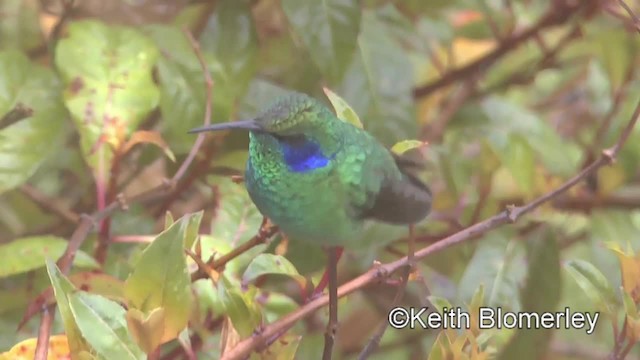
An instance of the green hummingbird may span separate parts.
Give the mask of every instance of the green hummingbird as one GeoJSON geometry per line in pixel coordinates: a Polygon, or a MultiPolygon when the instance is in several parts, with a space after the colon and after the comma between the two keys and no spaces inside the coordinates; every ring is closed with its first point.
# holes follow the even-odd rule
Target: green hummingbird
{"type": "Polygon", "coordinates": [[[291,238],[314,242],[327,248],[328,263],[326,271],[311,297],[320,293],[329,284],[329,305],[330,317],[325,335],[324,359],[330,359],[338,321],[337,306],[337,263],[343,248],[354,245],[366,219],[401,225],[412,225],[424,219],[431,209],[432,194],[429,188],[410,171],[412,163],[392,153],[367,132],[347,122],[341,120],[319,101],[300,93],[294,93],[280,99],[253,119],[211,125],[191,130],[192,133],[230,129],[249,130],[249,157],[246,165],[244,181],[250,197],[260,212],[274,223],[291,238]]]}
{"type": "Polygon", "coordinates": [[[274,104],[252,119],[216,124],[194,129],[190,133],[231,129],[249,130],[249,153],[244,180],[248,194],[260,212],[278,226],[281,231],[294,240],[309,241],[328,247],[350,247],[357,238],[366,219],[401,225],[415,224],[425,218],[431,209],[432,195],[430,189],[410,171],[411,164],[391,152],[366,131],[340,119],[322,103],[307,95],[295,92],[278,99],[274,104]]]}

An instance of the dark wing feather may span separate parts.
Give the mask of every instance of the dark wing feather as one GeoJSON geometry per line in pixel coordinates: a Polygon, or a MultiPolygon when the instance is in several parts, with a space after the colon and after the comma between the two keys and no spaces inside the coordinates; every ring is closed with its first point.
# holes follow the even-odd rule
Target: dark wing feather
{"type": "Polygon", "coordinates": [[[416,169],[421,167],[420,163],[408,157],[393,155],[396,165],[402,176],[399,180],[395,179],[387,179],[383,184],[377,196],[373,205],[364,215],[365,218],[369,218],[393,224],[411,224],[416,223],[422,220],[427,216],[431,209],[432,195],[430,188],[413,174],[416,169]]]}

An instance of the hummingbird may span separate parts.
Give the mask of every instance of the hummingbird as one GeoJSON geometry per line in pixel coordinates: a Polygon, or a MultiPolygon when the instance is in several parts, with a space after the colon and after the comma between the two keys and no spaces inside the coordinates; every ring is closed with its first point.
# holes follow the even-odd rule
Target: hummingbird
{"type": "Polygon", "coordinates": [[[431,210],[432,194],[428,186],[418,179],[411,170],[415,163],[393,153],[366,131],[340,119],[321,102],[305,94],[292,92],[251,119],[216,124],[194,129],[190,133],[233,129],[249,131],[249,155],[246,165],[244,180],[249,196],[260,212],[274,223],[291,239],[312,242],[327,248],[328,263],[324,275],[312,295],[318,295],[329,284],[329,321],[325,335],[324,359],[330,359],[337,326],[337,263],[343,249],[353,246],[366,220],[371,220],[400,225],[413,225],[426,217],[431,210]]]}
{"type": "Polygon", "coordinates": [[[215,124],[190,130],[190,133],[233,129],[249,131],[249,155],[245,171],[244,182],[250,198],[260,212],[275,224],[291,239],[311,242],[328,247],[350,247],[358,237],[365,221],[372,220],[398,225],[414,224],[424,219],[431,210],[432,192],[411,170],[413,163],[393,153],[366,131],[340,119],[321,102],[305,94],[294,92],[279,99],[252,119],[215,124]]]}

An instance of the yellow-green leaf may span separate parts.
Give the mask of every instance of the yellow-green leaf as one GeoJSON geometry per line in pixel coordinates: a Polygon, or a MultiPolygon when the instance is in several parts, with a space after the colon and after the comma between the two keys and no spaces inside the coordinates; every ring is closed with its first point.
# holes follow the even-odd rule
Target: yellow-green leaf
{"type": "Polygon", "coordinates": [[[117,303],[101,296],[81,291],[69,295],[69,303],[76,323],[84,338],[101,357],[126,360],[141,360],[146,358],[140,348],[135,344],[128,331],[124,308],[117,303]]]}
{"type": "Polygon", "coordinates": [[[326,95],[334,108],[337,117],[342,120],[362,129],[363,125],[359,118],[357,114],[351,107],[347,102],[338,95],[329,89],[325,87],[323,89],[326,95]]]}
{"type": "Polygon", "coordinates": [[[69,297],[73,292],[77,291],[75,288],[52,261],[47,260],[46,265],[49,278],[53,287],[58,309],[61,315],[70,350],[73,358],[73,354],[79,354],[84,351],[90,351],[90,348],[83,338],[81,332],[76,323],[69,302],[69,297]]]}
{"type": "Polygon", "coordinates": [[[190,223],[195,222],[199,224],[201,213],[186,215],[167,228],[144,250],[133,271],[125,283],[124,293],[130,309],[136,309],[147,315],[159,308],[163,308],[165,313],[164,330],[161,343],[174,339],[186,327],[190,314],[191,302],[190,277],[184,252],[184,247],[190,223]]]}
{"type": "Polygon", "coordinates": [[[410,150],[420,148],[425,146],[429,144],[426,142],[421,141],[417,140],[403,140],[393,145],[391,149],[392,152],[398,155],[401,155],[406,152],[410,150]]]}
{"type": "MultiPolygon", "coordinates": [[[[48,236],[37,236],[18,239],[6,244],[0,245],[0,278],[26,272],[40,268],[45,266],[45,259],[50,259],[57,260],[64,252],[68,244],[67,240],[54,236],[48,236]]],[[[98,267],[97,262],[90,256],[82,251],[77,251],[74,263],[76,267],[94,268],[98,267]]]]}

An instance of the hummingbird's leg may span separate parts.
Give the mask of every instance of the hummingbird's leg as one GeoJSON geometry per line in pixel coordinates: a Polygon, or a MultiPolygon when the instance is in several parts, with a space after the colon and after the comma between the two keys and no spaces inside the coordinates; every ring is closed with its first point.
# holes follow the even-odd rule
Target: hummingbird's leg
{"type": "Polygon", "coordinates": [[[329,319],[325,333],[325,341],[322,360],[330,360],[332,357],[332,350],[338,326],[338,299],[337,290],[338,286],[337,281],[337,271],[338,253],[339,251],[337,247],[331,247],[327,249],[327,255],[328,259],[327,264],[328,281],[329,289],[329,319]]]}
{"type": "MultiPolygon", "coordinates": [[[[324,290],[327,286],[329,281],[329,270],[330,269],[326,268],[320,281],[306,301],[310,301],[316,298],[321,295],[324,290]]],[[[337,258],[336,262],[338,262],[343,254],[344,248],[342,247],[334,247],[336,254],[337,258]]]]}

